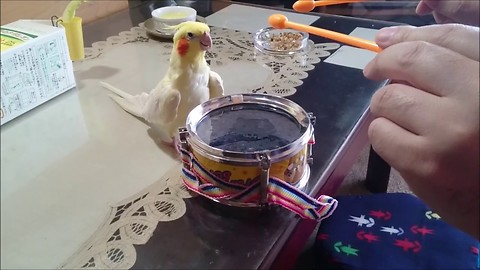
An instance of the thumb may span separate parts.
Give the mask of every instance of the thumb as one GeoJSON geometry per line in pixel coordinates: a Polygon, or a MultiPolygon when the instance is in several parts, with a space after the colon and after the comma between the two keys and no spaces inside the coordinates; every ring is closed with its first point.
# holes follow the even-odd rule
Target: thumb
{"type": "Polygon", "coordinates": [[[416,13],[421,16],[424,15],[426,15],[432,12],[433,10],[425,0],[421,0],[418,4],[416,8],[416,13]]]}

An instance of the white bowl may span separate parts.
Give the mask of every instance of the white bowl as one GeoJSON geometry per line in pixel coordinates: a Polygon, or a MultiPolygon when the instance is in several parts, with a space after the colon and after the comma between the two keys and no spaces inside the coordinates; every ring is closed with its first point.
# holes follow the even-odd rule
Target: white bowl
{"type": "Polygon", "coordinates": [[[163,34],[172,34],[176,31],[173,29],[169,29],[169,27],[177,25],[183,22],[190,21],[196,21],[197,11],[194,9],[189,7],[181,6],[166,6],[168,7],[163,7],[153,10],[151,13],[154,23],[155,29],[163,34]]]}

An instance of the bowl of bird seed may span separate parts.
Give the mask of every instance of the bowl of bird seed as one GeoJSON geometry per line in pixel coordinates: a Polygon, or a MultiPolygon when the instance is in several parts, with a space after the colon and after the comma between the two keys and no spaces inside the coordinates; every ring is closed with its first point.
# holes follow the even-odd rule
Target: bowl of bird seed
{"type": "Polygon", "coordinates": [[[254,44],[256,49],[263,52],[272,54],[287,55],[298,53],[306,49],[308,45],[309,34],[305,32],[298,31],[291,29],[276,29],[271,27],[267,27],[259,30],[255,33],[254,38],[254,44]]]}

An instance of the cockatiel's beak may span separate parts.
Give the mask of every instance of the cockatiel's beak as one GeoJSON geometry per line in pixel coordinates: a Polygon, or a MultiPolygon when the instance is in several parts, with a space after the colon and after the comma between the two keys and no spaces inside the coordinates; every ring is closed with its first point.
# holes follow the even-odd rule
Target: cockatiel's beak
{"type": "Polygon", "coordinates": [[[205,32],[201,37],[200,35],[199,41],[201,49],[206,51],[212,47],[212,40],[210,34],[207,32],[205,32]]]}

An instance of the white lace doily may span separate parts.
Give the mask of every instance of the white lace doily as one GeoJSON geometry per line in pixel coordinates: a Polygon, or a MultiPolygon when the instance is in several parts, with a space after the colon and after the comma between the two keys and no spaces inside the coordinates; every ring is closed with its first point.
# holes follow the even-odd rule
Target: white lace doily
{"type": "MultiPolygon", "coordinates": [[[[65,269],[124,269],[132,267],[136,260],[136,252],[134,245],[144,244],[149,240],[157,226],[158,222],[168,222],[179,218],[184,215],[186,208],[183,199],[192,197],[186,189],[180,177],[182,164],[178,163],[169,170],[160,180],[136,194],[112,207],[110,213],[104,222],[92,236],[61,267],[65,269]]],[[[211,35],[214,43],[213,48],[205,55],[212,69],[216,71],[224,69],[241,69],[243,73],[254,67],[252,73],[256,73],[259,69],[268,74],[260,76],[261,80],[246,87],[234,90],[240,93],[264,93],[282,96],[288,96],[294,94],[297,88],[308,75],[307,71],[312,70],[321,59],[330,55],[329,50],[336,50],[340,44],[333,43],[314,44],[310,42],[309,50],[304,54],[292,56],[274,56],[261,53],[255,49],[252,41],[253,35],[249,33],[215,27],[211,27],[211,35]]],[[[161,59],[164,63],[168,62],[172,48],[172,42],[167,41],[163,42],[151,39],[147,34],[142,24],[127,31],[122,32],[117,36],[110,37],[105,41],[94,43],[91,48],[85,48],[85,60],[80,65],[88,64],[90,60],[98,59],[111,48],[132,43],[146,43],[150,46],[155,46],[155,51],[160,53],[161,59]]],[[[236,71],[229,71],[236,76],[236,71]]]]}
{"type": "MultiPolygon", "coordinates": [[[[206,53],[206,58],[210,65],[213,71],[217,71],[223,68],[237,68],[243,65],[242,72],[251,70],[250,65],[261,67],[263,71],[267,72],[266,79],[249,86],[247,89],[229,89],[234,92],[226,92],[226,94],[241,93],[262,93],[280,96],[288,96],[292,95],[296,92],[296,88],[302,84],[302,80],[308,76],[307,71],[312,70],[315,64],[319,63],[321,59],[329,56],[331,50],[337,50],[341,45],[337,43],[326,43],[314,44],[310,40],[308,47],[304,53],[291,56],[275,56],[262,53],[254,49],[253,38],[253,34],[245,32],[222,28],[215,27],[211,27],[211,34],[213,42],[213,46],[211,50],[206,53]]],[[[154,43],[158,46],[161,53],[162,60],[168,61],[172,48],[172,42],[167,41],[163,42],[150,39],[145,30],[142,23],[139,27],[134,27],[129,31],[120,32],[118,36],[109,37],[106,41],[97,42],[93,44],[91,48],[85,48],[85,60],[99,57],[106,50],[114,46],[118,46],[123,44],[141,42],[149,42],[154,43]]]]}
{"type": "Polygon", "coordinates": [[[112,207],[110,213],[105,221],[96,232],[61,268],[66,269],[127,269],[132,267],[136,260],[136,251],[133,245],[139,245],[144,244],[149,240],[157,226],[157,222],[168,222],[179,218],[185,214],[186,208],[184,199],[192,197],[185,187],[180,177],[182,165],[179,163],[174,166],[159,180],[154,184],[149,187],[112,207]]]}

